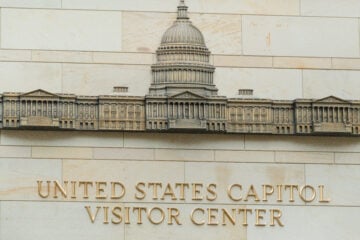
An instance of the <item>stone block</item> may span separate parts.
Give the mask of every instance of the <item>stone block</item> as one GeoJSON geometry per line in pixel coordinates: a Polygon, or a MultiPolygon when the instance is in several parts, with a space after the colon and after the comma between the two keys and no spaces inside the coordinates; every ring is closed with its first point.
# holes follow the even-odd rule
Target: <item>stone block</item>
{"type": "Polygon", "coordinates": [[[179,149],[204,149],[208,150],[217,149],[224,150],[222,149],[231,150],[242,150],[244,147],[243,143],[244,137],[240,135],[229,135],[207,134],[185,134],[153,133],[132,133],[128,132],[130,133],[125,133],[124,144],[125,147],[142,148],[158,148],[162,149],[166,148],[179,149]]]}
{"type": "Polygon", "coordinates": [[[92,159],[93,154],[91,148],[83,148],[63,147],[32,147],[32,157],[35,158],[50,158],[71,159],[92,159]]]}
{"type": "Polygon", "coordinates": [[[114,65],[92,64],[63,64],[63,92],[68,93],[73,93],[81,95],[108,95],[113,93],[113,87],[116,86],[129,87],[129,95],[139,96],[143,96],[147,94],[151,79],[151,72],[149,66],[114,65]]]}
{"type": "MultiPolygon", "coordinates": [[[[50,235],[52,240],[70,239],[74,238],[80,240],[92,239],[97,240],[107,240],[124,239],[124,225],[106,224],[102,224],[103,215],[96,217],[96,223],[92,224],[84,206],[90,206],[94,210],[98,205],[102,206],[102,203],[97,204],[71,203],[57,202],[1,202],[2,209],[1,216],[1,239],[34,240],[41,240],[48,239],[50,235]]],[[[110,208],[114,206],[121,206],[121,204],[107,204],[110,208]]]]}
{"type": "Polygon", "coordinates": [[[297,56],[314,57],[359,57],[359,33],[358,20],[349,18],[329,18],[295,17],[256,16],[243,16],[243,48],[244,54],[251,55],[297,56]]]}
{"type": "Polygon", "coordinates": [[[31,51],[29,50],[17,50],[1,49],[0,52],[0,60],[3,61],[31,61],[31,51]]]}
{"type": "MultiPolygon", "coordinates": [[[[243,1],[229,0],[222,1],[221,3],[214,1],[203,2],[202,0],[194,0],[186,2],[191,12],[219,13],[242,14],[259,14],[282,15],[298,15],[300,11],[299,8],[299,0],[274,0],[270,2],[259,0],[247,0],[243,1]]],[[[160,5],[158,0],[136,0],[132,1],[120,0],[62,0],[63,8],[88,9],[117,10],[135,11],[174,12],[178,4],[177,0],[162,1],[160,5]]]]}
{"type": "Polygon", "coordinates": [[[1,22],[2,38],[1,46],[4,48],[27,49],[56,50],[73,50],[106,51],[121,51],[121,12],[82,11],[70,10],[50,10],[28,9],[8,9],[6,8],[2,10],[1,22]]]}
{"type": "MultiPolygon", "coordinates": [[[[359,228],[357,226],[357,217],[360,212],[360,207],[319,207],[308,206],[304,207],[294,206],[287,206],[285,207],[275,207],[282,210],[283,215],[281,218],[284,223],[285,227],[249,227],[247,230],[247,235],[248,239],[262,239],[265,235],[267,240],[285,239],[289,240],[310,239],[327,239],[331,240],[344,239],[356,239],[360,232],[359,228]]],[[[250,218],[252,222],[248,224],[254,225],[254,218],[250,218]]],[[[268,208],[268,206],[264,206],[264,208],[268,208]]]]}
{"type": "Polygon", "coordinates": [[[123,133],[117,133],[83,132],[66,132],[44,131],[10,131],[3,130],[1,133],[1,145],[8,145],[39,146],[45,146],[76,147],[123,147],[123,133]]]}
{"type": "Polygon", "coordinates": [[[284,152],[278,151],[280,152],[276,152],[275,158],[276,162],[287,163],[308,163],[315,164],[313,163],[329,164],[334,163],[334,154],[332,153],[320,152],[284,152]]]}
{"type": "MultiPolygon", "coordinates": [[[[217,184],[217,198],[213,203],[223,204],[228,203],[236,204],[255,205],[263,203],[262,185],[265,184],[276,186],[278,184],[284,185],[289,184],[304,185],[305,181],[304,174],[304,165],[288,164],[279,164],[239,163],[206,163],[208,164],[188,162],[190,163],[185,163],[185,182],[202,183],[206,186],[209,184],[217,184]],[[242,187],[241,191],[238,187],[233,188],[232,195],[236,198],[243,197],[240,201],[231,200],[228,195],[227,190],[232,184],[240,184],[242,187]],[[248,201],[245,201],[246,196],[251,185],[253,185],[258,197],[259,201],[256,201],[254,196],[248,198],[248,201]]],[[[268,196],[267,203],[270,204],[280,204],[289,205],[290,193],[289,189],[283,191],[283,202],[281,203],[277,202],[276,188],[273,194],[268,196]]],[[[294,203],[299,204],[304,204],[299,197],[294,195],[294,203]]],[[[202,190],[205,192],[206,188],[202,190]]]]}
{"type": "Polygon", "coordinates": [[[121,148],[95,148],[93,149],[94,155],[94,159],[105,159],[124,160],[154,160],[154,150],[152,149],[141,149],[121,148]]]}
{"type": "Polygon", "coordinates": [[[275,153],[270,151],[222,151],[219,150],[215,151],[215,161],[218,162],[246,162],[250,163],[254,162],[257,163],[270,162],[274,162],[275,160],[274,155],[275,157],[275,153]]]}
{"type": "Polygon", "coordinates": [[[51,51],[33,50],[32,53],[32,61],[41,62],[52,62],[79,63],[92,63],[93,59],[93,53],[89,52],[69,51],[51,51]]]}
{"type": "MultiPolygon", "coordinates": [[[[35,200],[39,199],[37,192],[37,181],[44,179],[52,179],[54,178],[61,179],[61,160],[35,159],[31,159],[0,158],[0,179],[1,183],[0,188],[0,200],[35,200]]],[[[3,222],[1,221],[2,228],[1,229],[3,232],[3,222]]]]}
{"type": "MultiPolygon", "coordinates": [[[[177,19],[175,14],[156,13],[136,12],[127,12],[123,14],[123,51],[140,52],[155,52],[160,44],[162,35],[172,24],[177,19]]],[[[219,53],[223,54],[226,53],[237,54],[241,53],[241,16],[237,15],[224,15],[202,14],[191,14],[190,17],[193,24],[201,30],[205,38],[208,48],[215,54],[219,53]]]]}
{"type": "Polygon", "coordinates": [[[360,82],[356,80],[360,78],[360,71],[331,70],[304,70],[303,74],[303,78],[304,98],[311,98],[320,99],[332,95],[340,98],[347,99],[358,99],[360,94],[360,82]]]}
{"type": "Polygon", "coordinates": [[[214,152],[210,150],[187,150],[167,149],[155,149],[155,159],[158,160],[165,160],[186,161],[204,161],[208,162],[210,161],[214,161],[214,152]]]}
{"type": "Polygon", "coordinates": [[[214,81],[219,90],[219,95],[226,96],[230,98],[239,97],[238,92],[239,89],[253,89],[254,93],[253,97],[257,98],[276,99],[289,99],[293,100],[302,96],[302,85],[301,70],[279,69],[246,68],[217,68],[214,81]]]}
{"type": "Polygon", "coordinates": [[[95,52],[94,51],[93,56],[94,63],[118,64],[150,65],[154,63],[155,63],[155,56],[154,54],[132,53],[118,53],[112,52],[114,53],[104,52],[95,52]]]}
{"type": "Polygon", "coordinates": [[[249,135],[245,137],[245,150],[253,150],[286,151],[292,151],[333,152],[358,152],[360,145],[360,139],[356,138],[346,137],[342,138],[328,137],[290,136],[253,136],[249,135]]]}
{"type": "Polygon", "coordinates": [[[308,16],[325,16],[348,17],[360,17],[360,2],[356,0],[349,0],[345,1],[339,0],[332,0],[330,5],[327,0],[319,0],[315,1],[309,0],[301,0],[301,15],[308,16]]]}
{"type": "Polygon", "coordinates": [[[329,205],[342,206],[360,206],[360,200],[358,197],[360,193],[360,186],[358,183],[360,179],[360,165],[306,165],[305,169],[306,177],[306,183],[313,186],[324,185],[324,199],[330,199],[329,205]]]}
{"type": "Polygon", "coordinates": [[[14,8],[18,7],[19,8],[61,8],[61,0],[30,0],[32,1],[24,0],[0,0],[0,7],[9,7],[14,8]]]}
{"type": "Polygon", "coordinates": [[[360,153],[335,153],[335,163],[338,164],[360,164],[360,153]]]}
{"type": "MultiPolygon", "coordinates": [[[[63,180],[67,179],[71,180],[75,179],[79,181],[94,181],[121,182],[125,187],[125,195],[122,199],[116,201],[133,202],[155,202],[159,201],[165,188],[167,183],[171,183],[171,184],[184,182],[184,164],[179,162],[129,161],[103,160],[76,160],[63,160],[63,180]],[[147,185],[143,188],[146,194],[146,196],[141,200],[135,199],[135,193],[139,194],[136,190],[136,184],[143,181],[147,185]],[[158,189],[158,199],[153,200],[153,193],[152,188],[148,186],[148,183],[163,183],[162,187],[158,189]]],[[[91,201],[95,200],[95,188],[89,188],[89,199],[83,199],[83,193],[80,193],[76,201],[91,201]]],[[[178,202],[172,200],[168,195],[162,202],[178,202]]],[[[108,193],[108,198],[103,201],[112,201],[108,193]]],[[[111,186],[107,185],[107,189],[110,191],[111,186]]]]}
{"type": "Polygon", "coordinates": [[[354,58],[333,58],[332,61],[332,67],[335,69],[354,70],[360,70],[360,59],[354,58]]]}
{"type": "Polygon", "coordinates": [[[31,156],[31,149],[30,147],[26,147],[8,146],[0,146],[0,157],[5,158],[30,158],[31,156]]]}
{"type": "Polygon", "coordinates": [[[274,67],[277,68],[285,68],[306,69],[331,69],[332,67],[331,58],[309,58],[289,57],[274,57],[274,67]]]}
{"type": "Polygon", "coordinates": [[[214,65],[217,67],[242,67],[246,68],[247,67],[266,68],[270,68],[273,66],[273,62],[272,57],[268,57],[248,56],[242,56],[218,55],[214,55],[214,65]]]}
{"type": "Polygon", "coordinates": [[[25,92],[32,91],[40,88],[52,92],[61,92],[61,65],[53,63],[34,63],[12,62],[0,62],[0,74],[1,78],[0,85],[1,92],[25,92]]]}

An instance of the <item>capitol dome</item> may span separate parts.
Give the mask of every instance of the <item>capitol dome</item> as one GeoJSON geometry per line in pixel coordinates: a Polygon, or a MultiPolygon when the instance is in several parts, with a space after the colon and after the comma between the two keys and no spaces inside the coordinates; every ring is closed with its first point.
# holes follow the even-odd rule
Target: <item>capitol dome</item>
{"type": "Polygon", "coordinates": [[[197,94],[205,96],[212,96],[217,95],[217,90],[213,82],[213,77],[215,69],[210,63],[210,52],[206,46],[204,37],[200,30],[193,25],[189,19],[187,12],[188,8],[185,4],[183,0],[181,0],[178,9],[177,19],[169,29],[163,35],[160,46],[156,52],[156,56],[157,62],[152,67],[153,80],[150,89],[150,95],[172,95],[186,91],[190,91],[197,94]]]}

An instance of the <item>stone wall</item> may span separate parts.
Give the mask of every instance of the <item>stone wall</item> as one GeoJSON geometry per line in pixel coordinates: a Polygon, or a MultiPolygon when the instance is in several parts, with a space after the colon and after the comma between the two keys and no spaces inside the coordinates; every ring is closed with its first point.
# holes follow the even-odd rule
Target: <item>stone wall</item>
{"type": "MultiPolygon", "coordinates": [[[[356,239],[360,234],[357,218],[360,213],[360,142],[359,138],[331,137],[257,136],[249,135],[83,132],[19,131],[1,130],[0,135],[0,240],[87,239],[218,239],[222,238],[247,240],[264,239],[356,239]],[[150,199],[135,201],[131,190],[123,201],[87,199],[40,198],[37,193],[37,180],[121,181],[130,186],[140,182],[183,182],[218,183],[219,192],[224,190],[228,184],[238,183],[260,187],[264,184],[324,185],[331,201],[322,205],[317,202],[305,203],[297,197],[295,202],[277,202],[275,195],[268,201],[232,202],[219,193],[217,201],[154,201],[150,199]],[[99,216],[95,223],[91,223],[85,209],[85,205],[95,206],[175,206],[181,210],[182,225],[155,225],[144,220],[143,224],[103,224],[103,214],[99,216]],[[278,208],[282,210],[284,227],[255,226],[253,213],[249,219],[249,226],[227,224],[223,227],[219,216],[219,226],[196,226],[189,221],[189,212],[196,207],[209,208],[278,208]]],[[[227,0],[217,1],[187,0],[193,23],[204,33],[208,48],[213,52],[211,61],[216,66],[215,79],[220,95],[239,98],[238,89],[254,89],[254,97],[287,100],[299,98],[321,98],[333,95],[341,98],[358,100],[360,95],[360,2],[356,0],[299,0],[247,1],[227,0]]],[[[28,92],[39,88],[52,92],[91,95],[112,94],[114,86],[130,87],[128,95],[142,96],[148,93],[151,79],[151,66],[155,61],[155,51],[164,32],[173,22],[178,1],[174,0],[0,0],[0,92],[28,92]]],[[[131,221],[136,222],[136,216],[132,215],[131,221]]],[[[269,224],[267,215],[263,220],[269,224]]]]}

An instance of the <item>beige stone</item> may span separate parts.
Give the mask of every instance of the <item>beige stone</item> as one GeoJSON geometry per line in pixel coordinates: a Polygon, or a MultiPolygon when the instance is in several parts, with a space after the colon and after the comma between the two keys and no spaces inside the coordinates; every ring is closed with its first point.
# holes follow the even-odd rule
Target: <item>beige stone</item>
{"type": "Polygon", "coordinates": [[[92,63],[93,61],[93,56],[92,58],[93,53],[87,52],[82,52],[76,51],[78,52],[70,51],[47,51],[33,50],[32,53],[32,61],[43,62],[59,62],[74,63],[72,62],[79,63],[92,63]]]}
{"type": "Polygon", "coordinates": [[[44,131],[10,131],[3,130],[1,133],[1,145],[9,145],[40,146],[49,146],[72,147],[123,147],[123,132],[110,133],[112,132],[105,133],[97,132],[66,132],[44,131]]]}
{"type": "Polygon", "coordinates": [[[280,152],[276,152],[275,158],[276,162],[287,163],[320,163],[324,164],[329,163],[334,163],[334,154],[332,153],[320,152],[282,152],[278,151],[280,152]]]}
{"type": "Polygon", "coordinates": [[[12,157],[19,158],[30,158],[31,156],[31,149],[30,147],[26,147],[8,146],[0,146],[0,157],[7,158],[14,158],[12,157]]]}
{"type": "Polygon", "coordinates": [[[340,164],[360,164],[360,153],[335,153],[335,163],[340,164]]]}
{"type": "Polygon", "coordinates": [[[186,150],[166,149],[155,149],[155,159],[158,160],[165,160],[186,161],[204,161],[208,162],[210,161],[214,161],[214,152],[209,150],[186,150]]]}
{"type": "MultiPolygon", "coordinates": [[[[215,203],[224,203],[256,205],[261,203],[263,198],[262,191],[262,185],[265,184],[273,185],[282,184],[291,184],[302,185],[305,183],[304,174],[304,165],[288,164],[279,164],[239,163],[206,163],[208,164],[188,162],[190,163],[185,163],[185,178],[186,182],[198,183],[202,183],[206,186],[209,184],[216,184],[217,199],[216,199],[215,203]],[[241,201],[236,201],[232,200],[228,197],[227,190],[232,184],[238,184],[242,185],[242,191],[235,187],[232,191],[234,197],[242,197],[241,201]],[[258,195],[260,201],[255,201],[255,197],[249,197],[248,201],[245,200],[246,195],[251,185],[253,185],[258,195]]],[[[268,197],[268,204],[289,204],[290,190],[284,190],[283,199],[282,203],[277,202],[277,195],[275,194],[268,197]]],[[[299,197],[294,196],[295,204],[304,204],[299,197]]]]}
{"type": "Polygon", "coordinates": [[[34,63],[12,62],[0,62],[0,74],[1,78],[0,85],[1,92],[26,92],[41,88],[42,89],[53,92],[61,92],[61,65],[53,63],[34,63]]]}
{"type": "Polygon", "coordinates": [[[347,99],[358,99],[360,94],[360,82],[356,80],[360,78],[360,71],[351,71],[329,70],[330,71],[322,70],[304,70],[303,75],[304,98],[314,98],[318,99],[326,97],[331,95],[336,96],[340,98],[347,99]]]}
{"type": "Polygon", "coordinates": [[[360,59],[354,58],[333,58],[332,61],[332,67],[335,69],[355,70],[360,70],[360,59]]]}
{"type": "Polygon", "coordinates": [[[15,50],[1,49],[0,52],[0,60],[3,61],[30,61],[31,59],[31,51],[27,50],[15,50]]]}
{"type": "Polygon", "coordinates": [[[330,205],[343,206],[359,206],[360,200],[358,197],[360,193],[360,187],[358,183],[360,179],[360,165],[306,165],[306,183],[313,186],[324,185],[324,198],[326,199],[330,198],[330,205]]]}
{"type": "Polygon", "coordinates": [[[358,20],[349,18],[329,18],[295,17],[256,16],[243,16],[243,48],[244,54],[253,55],[297,56],[318,57],[359,57],[359,33],[358,20]]]}
{"type": "MultiPolygon", "coordinates": [[[[356,220],[360,210],[358,207],[318,207],[308,206],[304,207],[294,206],[289,206],[285,207],[275,207],[282,210],[283,215],[281,218],[285,226],[283,227],[249,227],[247,230],[247,235],[248,239],[262,239],[265,235],[267,239],[271,240],[282,239],[292,240],[305,239],[329,239],[333,240],[340,239],[356,239],[360,232],[356,220]]],[[[251,218],[251,224],[254,224],[254,218],[251,218]]],[[[267,223],[270,221],[266,218],[267,223]]],[[[264,208],[268,208],[268,206],[264,206],[264,208]]]]}
{"type": "MultiPolygon", "coordinates": [[[[180,226],[173,221],[173,225],[169,225],[165,222],[157,226],[155,226],[147,220],[145,220],[139,229],[139,225],[131,224],[125,226],[125,239],[146,239],[150,240],[167,239],[170,237],[174,240],[180,240],[184,239],[193,240],[205,238],[209,240],[217,240],[223,238],[231,240],[246,240],[246,228],[241,225],[242,220],[240,215],[237,219],[237,224],[235,226],[228,222],[226,226],[221,226],[222,222],[221,211],[219,211],[213,222],[219,222],[219,226],[210,226],[206,225],[202,226],[197,226],[192,223],[190,219],[190,215],[193,209],[200,207],[205,209],[208,208],[218,208],[220,209],[225,206],[219,205],[211,205],[201,204],[201,206],[194,204],[185,205],[173,204],[170,207],[179,209],[180,214],[178,218],[182,225],[180,226]]],[[[165,209],[170,205],[162,204],[148,204],[147,208],[159,207],[165,209]]],[[[203,216],[200,214],[195,215],[199,220],[202,219],[207,220],[207,215],[203,216]]],[[[239,208],[239,206],[232,205],[228,205],[225,207],[229,209],[234,208],[239,208]]],[[[136,215],[131,216],[131,222],[137,222],[136,215]]],[[[133,205],[128,204],[125,206],[133,206],[144,207],[141,204],[133,205]]]]}
{"type": "Polygon", "coordinates": [[[79,50],[102,51],[121,51],[121,12],[80,11],[72,10],[49,10],[27,9],[8,9],[6,8],[2,10],[2,19],[1,23],[2,31],[1,46],[5,48],[30,49],[55,50],[79,50]]]}
{"type": "Polygon", "coordinates": [[[214,65],[217,67],[253,67],[266,68],[270,68],[273,66],[273,62],[272,57],[268,57],[248,56],[240,56],[218,55],[214,55],[214,65]]]}
{"type": "Polygon", "coordinates": [[[124,142],[124,147],[145,148],[159,148],[164,149],[168,148],[179,149],[215,149],[240,150],[244,148],[243,141],[244,137],[240,135],[228,135],[206,134],[185,134],[153,133],[132,133],[128,132],[130,133],[125,133],[124,142]]]}
{"type": "Polygon", "coordinates": [[[24,0],[0,0],[0,7],[11,7],[30,8],[61,8],[61,0],[30,0],[32,1],[24,0]]]}
{"type": "Polygon", "coordinates": [[[154,63],[155,61],[155,57],[153,54],[133,53],[117,53],[97,52],[93,52],[94,63],[99,63],[120,64],[125,64],[146,65],[150,65],[154,63]]]}
{"type": "MultiPolygon", "coordinates": [[[[50,235],[53,240],[69,239],[74,238],[79,240],[94,239],[112,240],[119,239],[123,239],[124,233],[124,225],[106,224],[102,224],[104,216],[102,212],[100,212],[93,225],[84,206],[90,206],[94,210],[98,206],[104,206],[100,203],[85,204],[83,203],[66,203],[44,202],[1,202],[1,239],[33,240],[48,239],[50,235]]],[[[121,202],[116,204],[106,204],[111,208],[115,206],[122,206],[121,202]]]]}
{"type": "Polygon", "coordinates": [[[95,148],[93,149],[94,153],[94,159],[104,159],[125,160],[147,160],[149,161],[154,160],[154,150],[152,149],[141,149],[121,148],[95,148]]]}
{"type": "Polygon", "coordinates": [[[238,89],[253,89],[254,93],[253,97],[257,98],[278,99],[289,99],[293,100],[302,96],[302,87],[301,70],[279,69],[246,68],[217,68],[215,75],[215,83],[219,90],[219,94],[231,98],[238,97],[238,89]]]}
{"type": "Polygon", "coordinates": [[[356,138],[346,137],[341,138],[327,137],[320,137],[298,136],[261,136],[247,135],[245,138],[245,150],[268,150],[275,151],[273,150],[282,151],[309,151],[332,152],[358,152],[360,145],[360,139],[356,138]]]}
{"type": "MultiPolygon", "coordinates": [[[[171,26],[176,17],[174,14],[155,13],[135,12],[127,12],[123,14],[123,51],[148,52],[155,52],[160,44],[163,33],[171,26]]],[[[202,14],[191,14],[190,17],[193,24],[201,30],[205,38],[208,47],[212,53],[226,53],[239,54],[241,51],[241,16],[237,15],[224,15],[202,14]]]]}
{"type": "MultiPolygon", "coordinates": [[[[236,0],[225,0],[220,3],[215,1],[194,0],[185,2],[189,7],[191,12],[220,13],[243,14],[260,14],[283,15],[299,15],[299,0],[274,0],[270,2],[259,0],[246,0],[240,2],[236,0]]],[[[174,0],[162,1],[160,5],[158,0],[138,0],[132,1],[120,0],[62,0],[63,8],[90,9],[119,10],[138,11],[155,11],[174,12],[179,2],[178,0],[174,0]]]]}
{"type": "Polygon", "coordinates": [[[215,150],[215,161],[220,162],[257,162],[255,163],[262,162],[273,162],[275,161],[274,156],[275,156],[274,152],[268,151],[221,151],[217,150],[216,152],[215,150]]]}
{"type": "Polygon", "coordinates": [[[274,67],[277,68],[285,68],[306,69],[331,69],[332,65],[331,62],[331,58],[309,58],[289,57],[274,57],[274,67]]]}
{"type": "Polygon", "coordinates": [[[150,67],[146,66],[116,65],[90,64],[64,64],[63,69],[63,91],[66,93],[73,93],[83,95],[108,95],[113,93],[113,87],[116,86],[129,87],[129,94],[136,96],[143,96],[147,94],[151,79],[151,74],[150,67]]]}
{"type": "MultiPolygon", "coordinates": [[[[64,160],[63,165],[63,179],[75,179],[79,181],[94,181],[121,182],[125,187],[126,191],[125,196],[120,200],[127,202],[157,202],[161,199],[152,199],[153,195],[152,188],[147,185],[144,189],[146,194],[145,198],[141,200],[137,200],[135,197],[136,190],[135,186],[140,182],[149,183],[162,183],[163,191],[167,183],[171,183],[184,182],[184,163],[179,162],[129,161],[99,160],[76,160],[64,160]]],[[[79,201],[90,201],[94,200],[96,195],[93,187],[89,191],[90,199],[82,199],[82,192],[77,199],[79,201]]],[[[178,202],[171,200],[170,196],[165,199],[160,202],[178,202]]],[[[107,198],[102,201],[111,201],[109,194],[107,198]]],[[[111,186],[107,185],[107,188],[110,192],[111,186]]],[[[159,194],[158,198],[160,198],[161,191],[159,188],[159,194]]]]}
{"type": "Polygon", "coordinates": [[[92,149],[88,148],[82,148],[62,147],[32,147],[32,157],[35,158],[53,158],[70,159],[68,158],[75,159],[91,159],[93,154],[92,153],[92,149]]]}
{"type": "MultiPolygon", "coordinates": [[[[40,198],[37,194],[37,181],[40,180],[45,179],[45,181],[49,179],[61,179],[61,160],[36,159],[32,159],[0,158],[0,179],[1,183],[0,188],[0,200],[36,200],[40,198]]],[[[3,227],[0,229],[4,230],[3,227]]],[[[4,223],[1,221],[2,225],[4,223]]]]}
{"type": "Polygon", "coordinates": [[[360,9],[360,2],[356,0],[349,0],[345,1],[339,0],[332,0],[330,5],[328,0],[318,0],[314,1],[310,0],[301,0],[301,15],[310,16],[326,16],[349,17],[359,17],[360,9]]]}

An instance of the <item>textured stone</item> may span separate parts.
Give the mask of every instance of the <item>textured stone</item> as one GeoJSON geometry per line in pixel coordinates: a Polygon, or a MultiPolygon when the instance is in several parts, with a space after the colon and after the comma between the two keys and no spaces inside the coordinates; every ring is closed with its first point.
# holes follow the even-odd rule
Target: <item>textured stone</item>
{"type": "MultiPolygon", "coordinates": [[[[46,179],[61,179],[61,160],[35,159],[30,159],[0,158],[0,179],[1,183],[0,188],[0,200],[35,200],[39,199],[37,192],[37,180],[46,179]]],[[[4,230],[3,225],[3,221],[1,221],[2,231],[4,230]]]]}
{"type": "Polygon", "coordinates": [[[33,50],[32,53],[32,61],[47,62],[63,62],[70,63],[68,62],[88,63],[92,63],[93,60],[92,53],[88,52],[84,52],[58,51],[45,51],[33,50]]]}
{"type": "Polygon", "coordinates": [[[334,155],[333,153],[313,152],[276,152],[275,158],[276,162],[287,163],[320,163],[324,164],[329,163],[334,163],[334,155]]]}
{"type": "MultiPolygon", "coordinates": [[[[101,212],[97,218],[96,222],[92,224],[85,207],[85,203],[69,203],[35,202],[2,202],[1,223],[1,239],[34,240],[41,240],[48,239],[50,235],[52,240],[70,239],[74,238],[80,240],[92,239],[103,240],[108,240],[123,239],[124,233],[124,225],[106,224],[102,224],[103,216],[101,212]]],[[[93,210],[98,206],[104,206],[100,203],[95,204],[86,204],[86,206],[90,206],[93,210]]],[[[115,204],[106,204],[111,208],[114,206],[121,206],[122,204],[119,203],[115,204]]]]}
{"type": "Polygon", "coordinates": [[[304,98],[321,98],[332,95],[345,99],[358,99],[360,94],[360,82],[356,80],[360,78],[360,71],[351,71],[329,70],[330,71],[322,70],[304,70],[303,75],[304,98]]]}
{"type": "Polygon", "coordinates": [[[129,94],[137,96],[143,96],[148,93],[148,89],[150,85],[151,75],[150,68],[146,66],[115,65],[91,64],[86,64],[82,65],[78,64],[64,64],[63,69],[63,92],[68,93],[72,93],[86,95],[101,95],[112,94],[114,86],[125,86],[129,88],[129,94]]]}
{"type": "Polygon", "coordinates": [[[335,163],[340,164],[360,164],[360,153],[335,153],[335,163]]]}
{"type": "Polygon", "coordinates": [[[158,160],[165,160],[186,161],[213,161],[214,159],[214,155],[213,151],[205,150],[185,150],[165,149],[155,149],[155,159],[158,160]]]}
{"type": "Polygon", "coordinates": [[[325,194],[324,198],[330,198],[331,200],[329,204],[337,206],[359,206],[360,200],[358,197],[360,193],[360,185],[356,183],[360,181],[360,165],[306,165],[306,183],[313,186],[324,185],[325,187],[324,194],[325,194]]]}
{"type": "Polygon", "coordinates": [[[93,149],[94,153],[94,159],[104,159],[125,160],[146,160],[150,161],[154,159],[154,150],[152,149],[141,149],[121,148],[95,148],[93,149]]]}
{"type": "Polygon", "coordinates": [[[162,148],[185,149],[233,149],[240,150],[244,148],[243,141],[244,137],[240,135],[227,135],[205,134],[177,134],[161,133],[163,134],[155,133],[125,133],[124,142],[125,147],[146,148],[162,148]]]}
{"type": "Polygon", "coordinates": [[[27,50],[9,50],[1,49],[0,52],[0,60],[3,61],[30,61],[31,59],[31,51],[27,50]]]}
{"type": "Polygon", "coordinates": [[[332,61],[332,65],[334,69],[338,69],[353,70],[360,70],[360,59],[352,58],[333,58],[332,61]]]}
{"type": "Polygon", "coordinates": [[[217,67],[253,67],[266,68],[270,68],[273,66],[273,62],[272,57],[268,57],[248,56],[239,56],[219,55],[214,55],[214,65],[217,67]]]}
{"type": "MultiPolygon", "coordinates": [[[[274,0],[270,2],[261,0],[246,0],[240,2],[236,0],[225,0],[220,4],[215,1],[192,0],[187,2],[191,12],[220,13],[243,14],[259,14],[282,15],[299,15],[299,0],[274,0]]],[[[63,8],[90,9],[122,10],[135,11],[162,11],[167,12],[176,10],[173,8],[178,4],[179,0],[174,0],[162,1],[160,5],[158,0],[138,0],[132,1],[120,0],[62,0],[63,8]]]]}
{"type": "Polygon", "coordinates": [[[1,46],[5,48],[30,49],[55,50],[80,50],[103,51],[121,51],[121,12],[116,12],[53,10],[21,9],[8,9],[4,8],[2,12],[1,28],[2,32],[1,46]]]}
{"type": "Polygon", "coordinates": [[[253,55],[297,56],[320,57],[359,57],[359,34],[358,19],[347,18],[328,18],[291,17],[255,16],[243,16],[243,48],[244,54],[253,55]]]}
{"type": "Polygon", "coordinates": [[[331,69],[332,66],[330,58],[308,58],[288,57],[274,57],[274,67],[277,68],[286,68],[307,69],[331,69]]]}
{"type": "Polygon", "coordinates": [[[155,61],[155,56],[152,54],[132,53],[113,53],[99,52],[95,52],[94,51],[93,56],[94,63],[104,63],[117,64],[121,64],[150,65],[154,63],[155,61]]]}
{"type": "Polygon", "coordinates": [[[36,146],[40,146],[81,147],[123,147],[123,133],[104,133],[96,132],[98,133],[88,132],[66,132],[44,131],[11,131],[1,130],[1,145],[15,145],[36,146]]]}
{"type": "Polygon", "coordinates": [[[63,147],[32,147],[32,157],[35,158],[48,158],[75,159],[91,159],[92,157],[92,149],[88,148],[83,148],[63,147]]]}
{"type": "Polygon", "coordinates": [[[257,163],[268,162],[273,162],[275,161],[274,156],[275,156],[274,152],[268,151],[221,151],[217,150],[216,152],[215,150],[215,161],[224,162],[253,162],[257,163]]]}
{"type": "Polygon", "coordinates": [[[302,97],[301,76],[301,70],[279,69],[271,69],[249,68],[218,68],[215,73],[215,83],[219,90],[219,95],[224,95],[228,97],[240,97],[237,95],[239,89],[254,89],[254,97],[258,98],[281,99],[293,99],[302,97]]]}
{"type": "Polygon", "coordinates": [[[332,0],[330,5],[328,0],[318,0],[314,1],[310,0],[301,0],[301,15],[310,16],[326,16],[349,17],[360,17],[360,2],[356,0],[345,0],[347,1],[339,0],[332,0]]]}
{"type": "Polygon", "coordinates": [[[40,88],[50,91],[57,92],[61,92],[61,65],[53,63],[33,63],[11,62],[0,62],[0,73],[1,79],[0,84],[0,88],[2,92],[25,92],[40,88]]]}
{"type": "Polygon", "coordinates": [[[0,157],[5,158],[14,158],[12,157],[19,158],[27,158],[31,157],[31,149],[30,147],[26,147],[8,146],[0,146],[0,157]]]}

